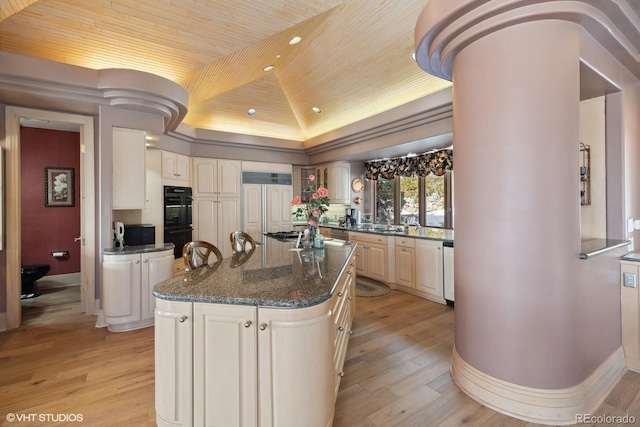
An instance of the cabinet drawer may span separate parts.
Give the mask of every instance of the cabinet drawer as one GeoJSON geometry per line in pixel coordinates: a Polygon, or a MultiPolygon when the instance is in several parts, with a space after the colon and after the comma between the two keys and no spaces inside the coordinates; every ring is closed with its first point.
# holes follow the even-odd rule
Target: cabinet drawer
{"type": "Polygon", "coordinates": [[[404,237],[397,237],[396,236],[395,241],[396,246],[411,248],[415,248],[415,240],[414,238],[404,237]]]}
{"type": "Polygon", "coordinates": [[[372,243],[382,244],[387,245],[387,237],[379,235],[373,234],[353,232],[349,234],[350,240],[353,240],[361,242],[372,243]]]}

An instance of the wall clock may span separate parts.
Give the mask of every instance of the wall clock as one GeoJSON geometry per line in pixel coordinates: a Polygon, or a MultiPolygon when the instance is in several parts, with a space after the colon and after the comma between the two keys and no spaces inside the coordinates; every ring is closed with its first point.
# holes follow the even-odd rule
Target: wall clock
{"type": "Polygon", "coordinates": [[[361,192],[364,188],[364,182],[359,178],[355,178],[352,182],[352,190],[357,193],[361,192]]]}

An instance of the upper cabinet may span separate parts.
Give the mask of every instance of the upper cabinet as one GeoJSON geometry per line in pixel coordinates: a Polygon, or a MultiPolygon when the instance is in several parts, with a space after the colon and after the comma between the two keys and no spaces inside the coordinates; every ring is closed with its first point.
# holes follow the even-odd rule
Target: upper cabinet
{"type": "Polygon", "coordinates": [[[338,204],[351,205],[351,191],[350,187],[351,177],[351,170],[349,162],[332,162],[330,163],[315,166],[317,185],[326,187],[329,192],[329,197],[331,204],[338,204]]]}
{"type": "Polygon", "coordinates": [[[242,162],[234,160],[215,159],[207,158],[193,158],[193,197],[198,198],[216,198],[220,197],[235,198],[241,196],[241,184],[242,162]]]}
{"type": "Polygon", "coordinates": [[[122,210],[131,209],[145,209],[145,178],[146,170],[145,166],[146,144],[145,136],[143,131],[134,129],[117,128],[113,127],[112,159],[112,209],[122,210]]]}
{"type": "Polygon", "coordinates": [[[180,186],[188,186],[189,182],[189,157],[185,155],[164,151],[162,153],[162,176],[164,184],[180,186]]]}
{"type": "Polygon", "coordinates": [[[351,171],[349,162],[334,162],[328,164],[328,181],[327,188],[330,194],[330,200],[335,204],[341,204],[350,205],[351,201],[350,192],[351,171]]]}

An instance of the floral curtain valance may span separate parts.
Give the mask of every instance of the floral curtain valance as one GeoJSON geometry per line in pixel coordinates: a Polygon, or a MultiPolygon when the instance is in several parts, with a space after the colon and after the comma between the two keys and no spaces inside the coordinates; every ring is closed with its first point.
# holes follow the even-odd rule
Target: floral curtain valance
{"type": "Polygon", "coordinates": [[[453,149],[444,149],[410,157],[404,157],[374,161],[365,163],[365,177],[370,180],[385,179],[392,179],[396,176],[419,176],[423,177],[431,173],[437,176],[444,175],[445,171],[453,169],[453,149]]]}

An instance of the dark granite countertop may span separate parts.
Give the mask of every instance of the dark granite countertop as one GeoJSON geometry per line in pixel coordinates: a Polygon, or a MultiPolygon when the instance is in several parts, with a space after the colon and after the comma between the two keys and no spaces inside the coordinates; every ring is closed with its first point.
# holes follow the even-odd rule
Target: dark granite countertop
{"type": "Polygon", "coordinates": [[[246,305],[289,308],[313,306],[329,299],[356,245],[339,240],[326,241],[323,249],[306,248],[301,250],[294,250],[295,241],[286,242],[265,238],[264,244],[257,246],[253,252],[239,257],[229,257],[215,264],[205,266],[159,283],[153,288],[153,295],[163,300],[246,305]]]}
{"type": "Polygon", "coordinates": [[[156,244],[133,246],[126,246],[122,248],[111,248],[103,249],[103,255],[120,255],[139,254],[144,253],[157,252],[167,250],[173,250],[175,246],[173,243],[164,243],[162,244],[156,244]]]}
{"type": "Polygon", "coordinates": [[[415,227],[409,227],[409,231],[405,232],[401,226],[391,226],[392,228],[377,226],[370,224],[353,227],[347,227],[336,225],[324,225],[324,224],[319,227],[341,230],[381,235],[388,235],[440,241],[446,242],[451,245],[453,245],[453,241],[454,229],[448,229],[429,227],[422,227],[418,229],[415,227]]]}

